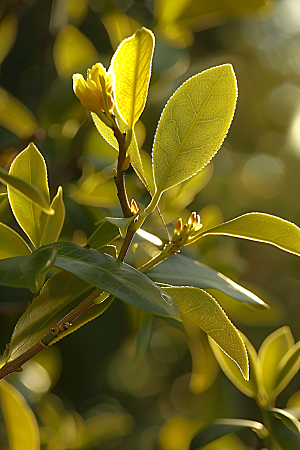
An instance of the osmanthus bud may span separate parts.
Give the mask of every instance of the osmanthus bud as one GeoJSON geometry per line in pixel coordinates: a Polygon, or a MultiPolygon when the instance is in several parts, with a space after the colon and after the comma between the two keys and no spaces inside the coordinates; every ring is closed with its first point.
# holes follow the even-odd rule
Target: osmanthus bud
{"type": "Polygon", "coordinates": [[[128,169],[130,165],[130,157],[131,156],[127,155],[124,161],[122,166],[122,170],[124,171],[128,169]]]}
{"type": "Polygon", "coordinates": [[[112,95],[113,89],[113,80],[111,74],[107,72],[101,63],[97,63],[92,68],[87,70],[87,78],[86,82],[81,74],[73,74],[73,90],[83,106],[91,112],[95,113],[106,125],[111,127],[113,123],[111,116],[114,104],[112,95]]]}
{"type": "Polygon", "coordinates": [[[136,214],[138,211],[138,207],[134,199],[133,198],[131,202],[130,209],[132,214],[136,214]]]}
{"type": "Polygon", "coordinates": [[[195,234],[202,226],[200,222],[200,216],[196,212],[192,212],[189,218],[187,223],[183,225],[182,220],[183,219],[179,219],[176,224],[174,229],[174,233],[173,237],[172,242],[178,246],[179,248],[187,244],[190,238],[192,238],[195,234]]]}
{"type": "Polygon", "coordinates": [[[182,220],[180,217],[177,222],[174,229],[174,234],[176,233],[180,233],[182,230],[183,222],[182,224],[182,220]]]}

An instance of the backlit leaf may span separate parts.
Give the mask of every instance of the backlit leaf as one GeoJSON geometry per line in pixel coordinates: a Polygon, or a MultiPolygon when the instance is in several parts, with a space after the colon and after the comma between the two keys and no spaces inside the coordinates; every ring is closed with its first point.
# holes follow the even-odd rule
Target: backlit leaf
{"type": "Polygon", "coordinates": [[[10,257],[30,255],[31,254],[31,250],[21,236],[12,229],[6,225],[0,222],[0,259],[10,258],[10,257]]]}
{"type": "Polygon", "coordinates": [[[38,424],[32,411],[27,404],[24,398],[17,389],[4,380],[0,381],[0,398],[3,415],[6,426],[10,450],[39,450],[40,448],[38,424]]]}
{"type": "Polygon", "coordinates": [[[12,132],[17,136],[22,139],[26,139],[30,138],[33,134],[37,127],[37,123],[34,116],[21,102],[4,90],[0,88],[0,125],[6,128],[12,132]]]}
{"type": "Polygon", "coordinates": [[[58,256],[55,262],[55,266],[72,273],[88,283],[105,291],[128,303],[132,304],[137,307],[161,316],[171,317],[179,321],[180,319],[178,308],[176,304],[169,294],[165,293],[161,288],[151,281],[148,277],[132,267],[106,254],[93,249],[83,248],[76,244],[69,242],[56,242],[43,247],[52,246],[58,249],[58,256]]]}
{"type": "Polygon", "coordinates": [[[86,297],[93,288],[92,286],[75,276],[66,272],[62,271],[56,274],[48,280],[35,300],[26,310],[19,320],[12,334],[9,353],[7,362],[12,361],[25,352],[42,339],[48,332],[86,297]]]}
{"type": "Polygon", "coordinates": [[[0,196],[0,206],[8,197],[7,193],[1,193],[0,196]]]}
{"type": "Polygon", "coordinates": [[[223,351],[228,356],[237,364],[246,380],[249,380],[249,371],[247,353],[242,338],[223,310],[213,297],[203,290],[193,287],[164,287],[164,290],[172,296],[177,304],[181,313],[185,314],[189,318],[212,338],[223,351]]]}
{"type": "Polygon", "coordinates": [[[258,422],[250,420],[236,419],[218,419],[204,426],[193,439],[190,446],[190,450],[196,450],[203,447],[208,444],[230,433],[235,433],[244,429],[249,428],[257,434],[261,439],[265,437],[269,434],[267,430],[264,425],[258,422]]]}
{"type": "Polygon", "coordinates": [[[45,243],[53,242],[57,241],[59,237],[64,223],[65,215],[65,208],[63,200],[63,191],[61,185],[58,189],[57,195],[54,197],[51,203],[51,207],[55,213],[54,215],[49,215],[44,219],[45,223],[43,233],[41,239],[40,245],[47,244],[45,243]]]}
{"type": "Polygon", "coordinates": [[[158,197],[167,189],[178,184],[199,172],[211,159],[219,149],[226,135],[234,113],[237,95],[237,88],[235,76],[231,64],[226,64],[205,71],[189,79],[175,92],[166,105],[160,119],[155,138],[153,150],[153,170],[156,187],[158,197]]]}
{"type": "Polygon", "coordinates": [[[279,365],[286,354],[294,345],[294,340],[289,327],[284,326],[271,334],[265,339],[260,348],[258,355],[260,359],[262,367],[263,381],[264,386],[267,393],[271,398],[272,393],[275,388],[279,365]]]}
{"type": "MultiPolygon", "coordinates": [[[[33,143],[30,143],[28,147],[19,154],[14,160],[10,168],[9,174],[34,185],[39,189],[49,205],[50,201],[47,174],[47,168],[43,157],[33,143]]],[[[14,214],[19,224],[28,236],[35,247],[39,247],[44,229],[45,216],[39,207],[34,205],[31,201],[20,196],[18,192],[17,192],[9,186],[8,191],[9,201],[14,214]]]]}
{"type": "Polygon", "coordinates": [[[198,234],[190,243],[194,242],[201,237],[209,235],[224,235],[246,239],[271,244],[278,247],[283,250],[300,256],[300,229],[294,224],[278,217],[261,213],[248,213],[229,221],[198,234]]]}
{"type": "Polygon", "coordinates": [[[108,245],[117,239],[120,235],[118,226],[111,223],[104,219],[98,223],[97,222],[98,227],[95,231],[89,238],[86,244],[95,249],[99,249],[104,246],[108,245]]]}
{"type": "Polygon", "coordinates": [[[236,283],[224,275],[197,261],[182,255],[177,254],[170,257],[147,272],[147,276],[156,282],[179,286],[194,286],[203,289],[217,289],[223,292],[229,296],[239,301],[250,303],[259,306],[267,306],[263,301],[254,294],[236,283]]]}
{"type": "Polygon", "coordinates": [[[243,335],[243,340],[246,346],[249,360],[249,381],[247,381],[242,377],[238,368],[234,362],[225,355],[215,343],[215,342],[209,339],[210,344],[216,358],[222,370],[234,385],[242,392],[249,397],[258,399],[260,403],[266,405],[266,397],[261,387],[261,366],[256,352],[254,348],[247,338],[243,335]]]}
{"type": "Polygon", "coordinates": [[[265,410],[270,426],[272,435],[274,436],[280,446],[281,450],[295,450],[300,448],[300,428],[298,420],[294,416],[288,412],[284,410],[276,408],[270,408],[265,410]]]}
{"type": "Polygon", "coordinates": [[[277,396],[287,385],[300,369],[300,342],[296,343],[284,356],[280,362],[278,366],[277,372],[277,376],[274,388],[274,394],[277,396]]]}
{"type": "Polygon", "coordinates": [[[122,41],[115,53],[111,62],[110,71],[114,76],[114,84],[115,100],[119,111],[129,130],[132,130],[144,109],[147,97],[151,71],[152,59],[154,47],[154,34],[144,27],[136,31],[134,35],[122,41]]]}
{"type": "Polygon", "coordinates": [[[54,247],[48,247],[39,249],[28,256],[21,256],[11,257],[7,259],[2,259],[0,262],[0,285],[23,288],[27,288],[35,292],[37,292],[39,288],[39,277],[44,272],[50,269],[54,262],[56,257],[57,251],[54,247]]]}
{"type": "Polygon", "coordinates": [[[127,231],[127,230],[129,226],[132,222],[135,219],[136,215],[133,216],[128,218],[118,218],[106,217],[105,219],[109,222],[118,227],[121,235],[124,239],[125,238],[127,231]]]}

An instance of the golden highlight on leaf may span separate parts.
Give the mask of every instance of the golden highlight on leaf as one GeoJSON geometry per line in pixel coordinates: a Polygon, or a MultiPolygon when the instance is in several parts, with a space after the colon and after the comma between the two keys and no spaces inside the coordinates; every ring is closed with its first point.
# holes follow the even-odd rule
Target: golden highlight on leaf
{"type": "Polygon", "coordinates": [[[110,70],[114,77],[114,84],[115,98],[118,109],[129,130],[132,130],[144,109],[147,97],[149,84],[151,73],[152,58],[153,54],[155,41],[153,33],[149,30],[143,27],[132,36],[124,40],[117,49],[112,59],[110,70]]]}
{"type": "Polygon", "coordinates": [[[0,259],[3,259],[18,256],[26,256],[31,254],[31,250],[21,236],[12,229],[6,225],[0,222],[0,259]]]}
{"type": "Polygon", "coordinates": [[[189,318],[212,338],[225,354],[231,358],[237,365],[241,371],[245,379],[249,380],[249,372],[247,352],[244,344],[242,338],[221,307],[213,297],[201,289],[193,287],[164,287],[164,290],[171,295],[177,304],[181,313],[185,314],[189,318]]]}
{"type": "Polygon", "coordinates": [[[152,157],[153,161],[153,170],[156,187],[156,197],[159,198],[162,192],[191,177],[201,170],[211,159],[219,149],[226,135],[232,120],[235,108],[237,96],[237,86],[234,72],[230,63],[209,69],[188,79],[173,95],[165,106],[158,125],[155,138],[152,157]]]}

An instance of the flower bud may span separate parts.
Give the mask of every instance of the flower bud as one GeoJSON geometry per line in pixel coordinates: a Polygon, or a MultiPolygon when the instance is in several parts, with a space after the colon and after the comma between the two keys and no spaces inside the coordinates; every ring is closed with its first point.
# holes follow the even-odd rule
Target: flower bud
{"type": "Polygon", "coordinates": [[[182,220],[180,217],[177,222],[174,229],[174,234],[176,233],[180,233],[182,229],[183,223],[182,225],[182,220]]]}
{"type": "Polygon", "coordinates": [[[127,155],[122,166],[122,170],[124,171],[128,169],[130,165],[130,157],[131,156],[127,155]]]}
{"type": "Polygon", "coordinates": [[[138,208],[136,203],[134,199],[132,199],[130,207],[131,212],[133,215],[137,213],[138,212],[138,208]]]}

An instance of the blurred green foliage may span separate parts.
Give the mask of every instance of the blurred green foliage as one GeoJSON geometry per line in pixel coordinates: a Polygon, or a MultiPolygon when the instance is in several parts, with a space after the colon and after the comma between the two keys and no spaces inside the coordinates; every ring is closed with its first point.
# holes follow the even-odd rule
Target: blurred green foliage
{"type": "MultiPolygon", "coordinates": [[[[176,224],[175,208],[183,209],[182,217],[185,221],[193,210],[200,212],[201,222],[207,228],[250,211],[274,214],[300,225],[300,211],[298,204],[300,157],[300,11],[299,0],[279,0],[275,2],[224,0],[143,0],[0,0],[0,166],[7,170],[17,153],[33,141],[45,157],[49,171],[50,192],[56,192],[59,185],[63,184],[67,214],[61,238],[83,244],[95,229],[95,223],[107,216],[120,216],[116,194],[111,196],[116,153],[97,133],[91,119],[73,94],[71,76],[75,72],[82,72],[99,60],[108,66],[113,52],[120,42],[141,26],[152,28],[157,36],[148,104],[135,131],[145,160],[149,161],[155,128],[165,102],[179,85],[190,76],[210,67],[232,62],[238,79],[239,97],[235,117],[228,136],[221,150],[207,168],[197,176],[169,190],[159,204],[167,223],[176,224]]],[[[191,321],[184,335],[181,327],[155,317],[149,347],[139,362],[134,359],[140,319],[134,307],[115,301],[105,314],[27,363],[22,373],[10,376],[9,380],[24,396],[35,414],[39,426],[42,449],[53,450],[74,449],[187,450],[192,438],[205,421],[227,416],[261,421],[258,408],[220,372],[205,336],[191,321]]],[[[300,340],[299,275],[299,259],[274,248],[247,241],[212,236],[184,249],[184,253],[197,259],[248,287],[272,307],[269,311],[253,311],[249,305],[231,302],[225,294],[213,293],[236,325],[248,338],[257,351],[268,334],[284,325],[289,325],[296,342],[300,340]]],[[[8,342],[15,323],[31,299],[29,292],[0,287],[1,348],[8,342]]],[[[244,429],[237,435],[228,435],[206,446],[206,450],[222,449],[238,450],[259,449],[260,442],[254,433],[244,429]]],[[[300,408],[300,373],[277,397],[276,407],[300,408]]],[[[137,236],[131,248],[138,266],[157,253],[157,246],[137,236]]],[[[133,172],[128,175],[128,193],[142,205],[148,204],[149,197],[133,172]]],[[[16,229],[16,223],[5,198],[0,203],[1,220],[16,229]]],[[[158,215],[148,218],[147,226],[165,241],[166,235],[158,215]]],[[[0,429],[0,449],[8,450],[7,437],[2,421],[0,429]]]]}

